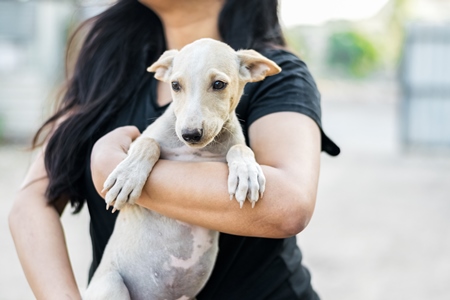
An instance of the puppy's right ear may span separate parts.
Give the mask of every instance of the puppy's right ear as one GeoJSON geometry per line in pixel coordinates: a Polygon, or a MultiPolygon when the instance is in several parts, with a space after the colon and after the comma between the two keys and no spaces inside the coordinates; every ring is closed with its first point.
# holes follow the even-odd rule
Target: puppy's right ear
{"type": "Polygon", "coordinates": [[[158,60],[149,67],[147,69],[148,72],[153,72],[155,73],[154,77],[159,80],[166,82],[168,81],[171,74],[172,68],[173,59],[174,59],[178,52],[178,50],[169,50],[164,52],[158,60]]]}

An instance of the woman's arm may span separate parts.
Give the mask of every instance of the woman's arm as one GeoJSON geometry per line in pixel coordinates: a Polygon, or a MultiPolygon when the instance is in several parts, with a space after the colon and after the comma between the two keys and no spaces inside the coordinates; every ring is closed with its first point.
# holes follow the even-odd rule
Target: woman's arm
{"type": "MultiPolygon", "coordinates": [[[[279,238],[295,235],[304,229],[308,223],[314,210],[317,188],[320,163],[320,131],[316,123],[308,117],[299,113],[281,112],[264,116],[253,123],[249,130],[250,142],[258,163],[262,166],[267,182],[264,196],[253,209],[247,201],[241,210],[236,200],[230,201],[227,189],[228,168],[226,164],[213,162],[184,162],[161,160],[156,164],[150,175],[138,204],[172,218],[189,223],[224,232],[237,235],[279,238]]],[[[119,162],[126,156],[125,151],[132,139],[123,129],[106,136],[98,142],[94,148],[92,159],[92,174],[97,190],[101,191],[104,180],[119,162]],[[117,146],[119,140],[121,145],[117,146]]]]}
{"type": "Polygon", "coordinates": [[[10,229],[22,267],[32,291],[37,299],[81,299],[69,259],[63,229],[59,217],[68,201],[63,201],[58,208],[48,204],[45,196],[45,192],[48,182],[44,164],[44,156],[42,152],[31,167],[20,190],[16,196],[13,207],[9,215],[9,223],[10,229]]]}

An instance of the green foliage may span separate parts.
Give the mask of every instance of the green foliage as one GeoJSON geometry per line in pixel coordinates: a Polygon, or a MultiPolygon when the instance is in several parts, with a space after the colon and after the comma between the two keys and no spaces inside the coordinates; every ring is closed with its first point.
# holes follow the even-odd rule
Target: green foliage
{"type": "Polygon", "coordinates": [[[360,33],[353,31],[344,31],[342,32],[335,32],[329,36],[327,54],[327,62],[330,67],[353,77],[364,77],[370,74],[379,66],[380,56],[374,44],[370,40],[360,33]]]}

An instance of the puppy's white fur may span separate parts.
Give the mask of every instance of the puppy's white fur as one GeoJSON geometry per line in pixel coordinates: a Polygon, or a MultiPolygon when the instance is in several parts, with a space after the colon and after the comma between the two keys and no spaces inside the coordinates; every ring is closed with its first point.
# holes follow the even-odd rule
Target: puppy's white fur
{"type": "Polygon", "coordinates": [[[245,145],[245,140],[235,110],[246,83],[262,80],[267,76],[277,74],[281,70],[275,63],[252,50],[235,51],[226,44],[210,39],[202,39],[186,46],[180,51],[174,50],[166,51],[148,70],[155,73],[155,78],[175,85],[172,94],[172,102],[164,114],[145,130],[141,136],[131,145],[128,156],[111,174],[105,183],[107,205],[114,205],[114,209],[121,209],[114,231],[106,248],[101,262],[83,299],[193,299],[205,284],[212,271],[218,250],[218,232],[183,223],[163,216],[134,204],[139,197],[150,172],[159,158],[189,161],[227,161],[229,168],[228,189],[231,198],[235,197],[241,207],[247,198],[254,206],[264,192],[265,179],[260,167],[256,162],[252,150],[245,145]]]}

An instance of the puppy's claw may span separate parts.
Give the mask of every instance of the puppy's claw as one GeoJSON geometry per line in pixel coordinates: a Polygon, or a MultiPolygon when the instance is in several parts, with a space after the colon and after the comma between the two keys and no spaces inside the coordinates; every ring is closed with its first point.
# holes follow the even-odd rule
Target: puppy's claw
{"type": "Polygon", "coordinates": [[[106,203],[106,210],[109,210],[110,205],[108,204],[110,203],[106,203]]]}
{"type": "Polygon", "coordinates": [[[230,194],[230,200],[233,200],[234,194],[230,194]]]}
{"type": "Polygon", "coordinates": [[[112,213],[114,213],[118,210],[117,209],[115,206],[112,211],[112,213]]]}
{"type": "Polygon", "coordinates": [[[243,207],[244,201],[242,201],[240,202],[239,203],[241,210],[243,207]]]}
{"type": "Polygon", "coordinates": [[[111,174],[106,180],[103,185],[103,188],[101,192],[102,194],[106,192],[112,188],[115,184],[117,180],[118,179],[111,179],[111,174]]]}
{"type": "Polygon", "coordinates": [[[252,202],[252,208],[254,208],[256,203],[256,201],[252,201],[251,204],[252,202]]]}

